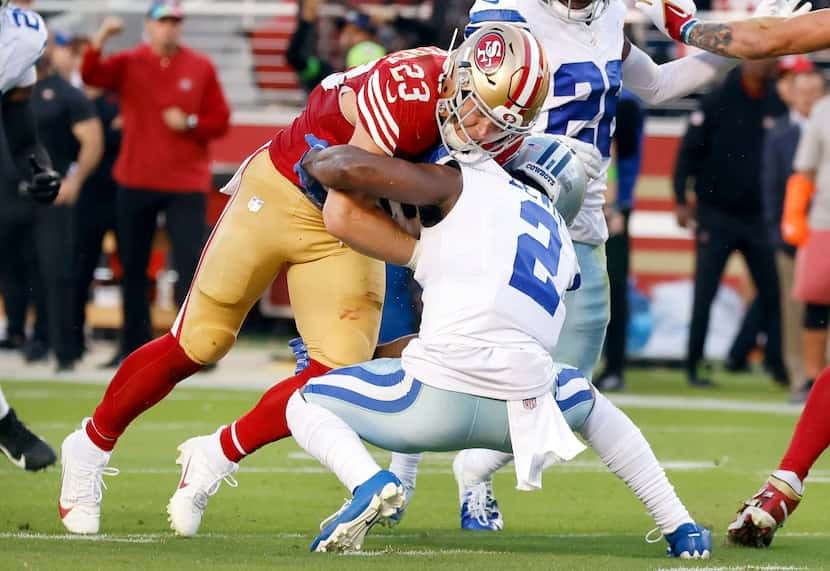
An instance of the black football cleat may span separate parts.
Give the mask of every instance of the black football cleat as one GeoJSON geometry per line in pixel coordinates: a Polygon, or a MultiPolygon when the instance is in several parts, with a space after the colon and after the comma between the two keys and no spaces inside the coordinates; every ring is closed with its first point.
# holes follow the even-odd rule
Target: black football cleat
{"type": "Polygon", "coordinates": [[[38,471],[55,463],[57,458],[53,449],[44,441],[28,429],[17,417],[15,412],[12,408],[5,417],[0,420],[0,449],[15,466],[30,471],[38,471]]]}

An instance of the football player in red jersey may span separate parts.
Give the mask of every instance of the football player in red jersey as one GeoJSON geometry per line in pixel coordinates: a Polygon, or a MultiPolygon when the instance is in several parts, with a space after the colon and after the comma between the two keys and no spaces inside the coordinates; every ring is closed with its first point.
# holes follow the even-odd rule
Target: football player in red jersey
{"type": "Polygon", "coordinates": [[[65,439],[62,448],[63,477],[58,509],[66,529],[76,533],[98,533],[103,475],[116,473],[107,466],[116,441],[135,418],[161,400],[180,382],[230,351],[245,316],[283,266],[287,267],[290,296],[298,328],[308,346],[311,362],[305,370],[270,389],[249,413],[210,436],[194,438],[181,445],[182,480],[168,508],[173,529],[181,535],[195,535],[209,496],[215,493],[224,478],[230,483],[241,459],[266,444],[288,436],[284,410],[291,394],[309,379],[334,368],[369,360],[375,350],[385,286],[383,260],[400,265],[414,265],[406,234],[369,197],[324,190],[299,167],[300,159],[312,147],[349,143],[371,152],[414,160],[442,141],[462,160],[473,160],[482,153],[491,156],[511,147],[529,130],[548,91],[549,69],[541,47],[529,32],[503,24],[484,27],[450,54],[430,47],[394,53],[377,61],[327,78],[310,95],[307,107],[295,121],[245,161],[226,189],[233,195],[206,245],[189,294],[170,332],[129,355],[112,380],[93,417],[65,439]]]}

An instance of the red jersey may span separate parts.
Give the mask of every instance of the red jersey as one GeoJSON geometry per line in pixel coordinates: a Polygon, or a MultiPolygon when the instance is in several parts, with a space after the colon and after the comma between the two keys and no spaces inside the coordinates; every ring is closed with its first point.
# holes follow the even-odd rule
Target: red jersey
{"type": "Polygon", "coordinates": [[[416,159],[441,142],[436,117],[439,79],[448,53],[436,48],[417,48],[393,53],[371,63],[329,76],[311,92],[305,110],[290,125],[276,134],[269,149],[272,162],[281,174],[299,186],[299,180],[292,169],[308,148],[304,135],[312,134],[334,145],[348,144],[356,127],[346,120],[340,109],[340,94],[345,88],[357,94],[357,109],[359,120],[369,133],[376,144],[389,155],[407,159],[416,159]]]}

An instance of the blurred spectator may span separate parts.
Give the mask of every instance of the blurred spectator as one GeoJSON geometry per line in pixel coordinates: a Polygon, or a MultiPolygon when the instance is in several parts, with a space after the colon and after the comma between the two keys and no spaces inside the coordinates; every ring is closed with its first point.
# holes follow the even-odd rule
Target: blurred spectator
{"type": "Polygon", "coordinates": [[[454,0],[453,2],[442,2],[439,10],[438,2],[435,2],[431,20],[431,28],[435,34],[433,39],[430,43],[439,47],[446,49],[448,48],[457,29],[459,35],[456,43],[460,42],[463,38],[464,29],[469,22],[469,12],[476,0],[454,0]]]}
{"type": "Polygon", "coordinates": [[[74,37],[69,34],[61,32],[55,32],[53,36],[53,44],[50,51],[50,61],[53,70],[76,88],[82,88],[83,84],[80,72],[80,67],[82,59],[84,39],[79,37],[74,37]]]}
{"type": "Polygon", "coordinates": [[[782,235],[787,242],[798,246],[795,268],[794,297],[805,304],[804,328],[802,340],[805,371],[808,378],[815,379],[826,363],[828,317],[830,317],[830,214],[830,97],[826,97],[814,105],[800,141],[794,162],[794,174],[788,182],[782,225],[782,235]]]}
{"type": "Polygon", "coordinates": [[[629,220],[634,204],[634,192],[642,161],[645,112],[639,99],[629,91],[623,89],[617,108],[616,128],[614,137],[616,165],[616,192],[607,196],[606,218],[609,230],[609,238],[606,244],[607,265],[610,288],[610,320],[607,328],[604,351],[605,357],[605,368],[596,381],[596,386],[603,390],[622,390],[624,386],[624,375],[628,321],[628,287],[630,252],[629,220]]]}
{"type": "Polygon", "coordinates": [[[682,141],[674,173],[675,208],[678,225],[695,229],[696,247],[695,287],[686,368],[689,383],[695,386],[712,386],[712,381],[699,375],[711,307],[727,261],[732,251],[740,251],[746,260],[760,299],[762,320],[767,329],[766,361],[777,375],[786,375],[781,354],[779,290],[773,251],[767,236],[761,211],[761,193],[760,186],[761,154],[765,131],[775,117],[787,112],[772,86],[771,77],[775,67],[774,60],[745,62],[728,76],[724,83],[704,98],[699,109],[691,115],[688,130],[682,141]],[[686,201],[687,181],[693,177],[697,203],[697,214],[686,201]]]}
{"type": "Polygon", "coordinates": [[[792,168],[795,152],[813,106],[824,95],[824,80],[820,73],[816,72],[811,62],[805,58],[795,58],[786,61],[787,66],[779,80],[779,91],[790,109],[789,114],[782,118],[768,134],[764,147],[761,180],[762,184],[764,217],[771,243],[775,249],[781,296],[783,345],[786,365],[790,374],[792,395],[797,397],[806,378],[802,360],[800,336],[803,319],[803,305],[792,297],[795,262],[795,248],[783,240],[781,233],[781,224],[787,181],[793,172],[792,168]],[[780,88],[785,81],[786,88],[780,88]]]}
{"type": "Polygon", "coordinates": [[[117,222],[120,254],[123,265],[124,330],[121,349],[111,363],[114,367],[130,352],[151,339],[147,269],[159,214],[164,213],[166,229],[172,245],[173,263],[178,274],[175,294],[177,303],[182,303],[193,278],[206,233],[206,193],[212,188],[208,142],[226,133],[229,126],[230,112],[213,65],[208,58],[182,44],[181,35],[184,13],[178,2],[152,2],[145,21],[144,30],[146,43],[104,59],[102,49],[107,40],[122,31],[123,23],[119,18],[107,17],[84,55],[82,75],[86,84],[116,92],[120,98],[123,121],[123,140],[113,175],[119,186],[117,201],[117,222]]]}
{"type": "MultiPolygon", "coordinates": [[[[101,124],[85,94],[74,87],[51,66],[51,56],[57,44],[53,43],[39,65],[39,78],[33,96],[33,101],[38,130],[42,141],[53,161],[53,167],[63,178],[59,194],[53,205],[39,205],[35,215],[35,237],[38,277],[34,286],[43,288],[45,307],[38,307],[38,312],[45,311],[49,330],[49,343],[57,359],[58,371],[71,370],[81,355],[81,348],[75,341],[72,305],[66,301],[74,298],[74,204],[77,200],[82,186],[98,165],[103,151],[103,138],[101,124]]],[[[36,348],[29,348],[29,358],[36,348]]]]}
{"type": "Polygon", "coordinates": [[[78,346],[85,348],[84,332],[86,317],[85,311],[95,270],[101,257],[103,239],[107,231],[116,231],[116,199],[118,186],[113,177],[114,165],[119,152],[121,140],[121,120],[117,94],[94,88],[87,88],[86,93],[93,104],[104,129],[104,155],[98,167],[82,187],[76,206],[76,243],[74,264],[76,269],[75,299],[73,304],[74,328],[78,346]]]}
{"type": "MultiPolygon", "coordinates": [[[[322,0],[303,0],[300,7],[297,27],[291,39],[286,55],[289,64],[297,71],[300,81],[306,92],[310,92],[327,76],[341,67],[327,61],[319,55],[316,25],[322,0]]],[[[339,33],[338,44],[344,56],[346,69],[367,63],[384,56],[387,51],[376,41],[376,29],[367,13],[351,10],[343,17],[338,19],[337,26],[339,33]]]]}

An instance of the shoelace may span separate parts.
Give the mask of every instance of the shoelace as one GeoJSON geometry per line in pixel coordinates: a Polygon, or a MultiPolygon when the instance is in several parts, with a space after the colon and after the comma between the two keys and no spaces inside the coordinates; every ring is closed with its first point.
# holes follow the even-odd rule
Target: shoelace
{"type": "Polygon", "coordinates": [[[467,508],[468,514],[483,526],[489,525],[489,518],[487,501],[488,496],[486,483],[482,482],[469,489],[468,489],[466,498],[467,502],[467,508]]]}
{"type": "Polygon", "coordinates": [[[77,494],[71,500],[77,503],[85,503],[90,497],[95,505],[103,500],[103,489],[109,489],[103,479],[104,476],[119,476],[120,470],[116,468],[107,466],[92,466],[90,467],[83,467],[74,471],[75,477],[70,481],[69,488],[77,494]]]}
{"type": "Polygon", "coordinates": [[[334,513],[320,522],[319,528],[321,532],[333,521],[341,515],[350,505],[352,500],[350,499],[344,499],[344,503],[339,510],[334,513]]]}
{"type": "Polygon", "coordinates": [[[194,495],[193,500],[194,504],[202,511],[206,508],[209,498],[217,493],[223,481],[230,487],[234,488],[238,487],[238,481],[230,474],[219,475],[213,474],[216,479],[208,480],[211,483],[202,491],[203,487],[199,486],[197,482],[190,482],[196,485],[195,490],[197,490],[194,495]]]}
{"type": "Polygon", "coordinates": [[[498,504],[494,496],[491,483],[487,481],[486,486],[486,502],[485,500],[486,507],[485,507],[488,520],[492,521],[494,519],[500,517],[499,509],[498,508],[498,504]]]}
{"type": "Polygon", "coordinates": [[[654,528],[647,533],[644,538],[646,543],[650,544],[659,543],[663,539],[663,535],[659,528],[654,528]],[[657,532],[656,536],[653,535],[657,532]]]}

